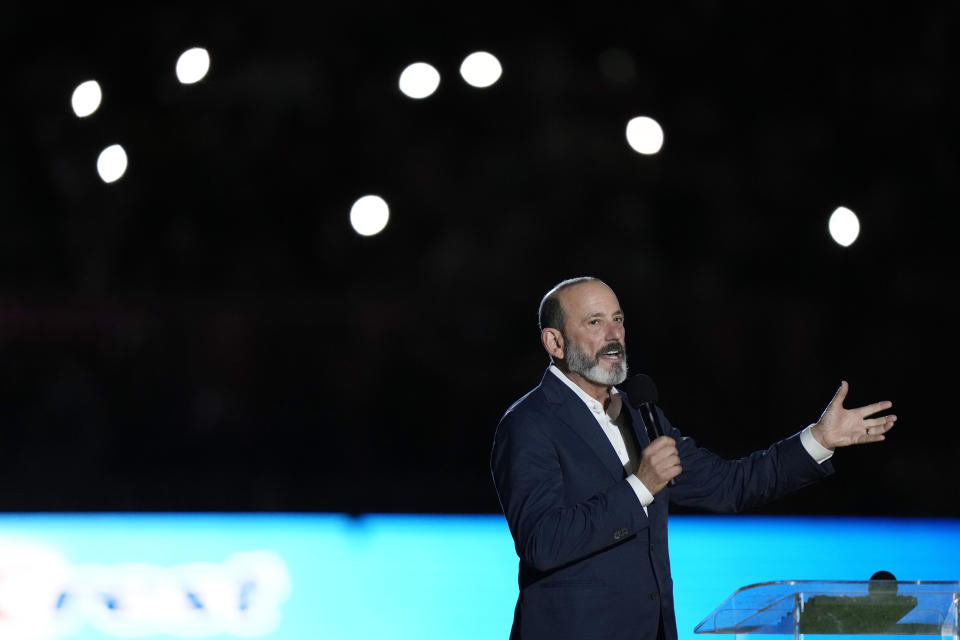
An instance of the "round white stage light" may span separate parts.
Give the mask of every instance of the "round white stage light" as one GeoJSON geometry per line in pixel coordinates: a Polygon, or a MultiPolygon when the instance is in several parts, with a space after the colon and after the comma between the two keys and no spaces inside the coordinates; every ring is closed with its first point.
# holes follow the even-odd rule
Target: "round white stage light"
{"type": "Polygon", "coordinates": [[[97,160],[97,170],[100,177],[105,183],[112,183],[120,179],[124,174],[127,168],[128,164],[127,154],[121,145],[114,144],[107,147],[101,151],[97,160]]]}
{"type": "Polygon", "coordinates": [[[857,215],[851,210],[845,207],[841,206],[834,210],[829,219],[828,226],[829,233],[834,241],[841,246],[848,247],[859,237],[860,225],[857,215]]]}
{"type": "Polygon", "coordinates": [[[626,137],[629,145],[637,152],[646,155],[656,154],[662,148],[664,140],[663,130],[657,121],[649,117],[641,116],[631,119],[628,123],[626,129],[626,137]]]}
{"type": "Polygon", "coordinates": [[[102,99],[102,93],[101,88],[97,81],[93,80],[88,80],[78,85],[73,92],[71,99],[71,106],[76,116],[81,118],[86,117],[94,113],[100,106],[102,99]]]}
{"type": "Polygon", "coordinates": [[[193,84],[203,79],[208,73],[210,66],[210,57],[207,50],[200,47],[196,47],[183,52],[176,63],[176,74],[179,81],[183,84],[193,84]]]}
{"type": "Polygon", "coordinates": [[[355,231],[362,236],[372,236],[381,232],[386,226],[389,219],[389,208],[387,204],[381,197],[374,195],[367,195],[358,199],[353,205],[350,212],[350,222],[355,231]]]}
{"type": "Polygon", "coordinates": [[[440,74],[432,65],[422,62],[417,62],[406,67],[400,75],[398,84],[402,93],[413,99],[423,99],[433,94],[439,86],[440,80],[440,74]]]}
{"type": "Polygon", "coordinates": [[[465,82],[474,87],[481,88],[489,87],[498,81],[502,74],[502,67],[498,59],[493,55],[484,51],[478,51],[467,56],[463,61],[460,67],[460,73],[465,82]]]}

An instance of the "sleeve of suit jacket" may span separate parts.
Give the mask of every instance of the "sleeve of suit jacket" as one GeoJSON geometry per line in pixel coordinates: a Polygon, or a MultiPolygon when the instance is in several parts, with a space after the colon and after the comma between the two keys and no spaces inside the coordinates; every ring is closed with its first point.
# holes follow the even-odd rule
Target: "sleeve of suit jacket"
{"type": "Polygon", "coordinates": [[[666,434],[676,439],[683,471],[677,478],[675,487],[669,489],[667,494],[655,498],[669,497],[672,503],[725,513],[734,513],[765,504],[833,473],[832,462],[817,463],[805,450],[798,433],[775,443],[765,450],[757,451],[739,459],[727,460],[697,445],[692,438],[686,437],[673,427],[661,412],[660,416],[666,434]]]}
{"type": "Polygon", "coordinates": [[[611,477],[588,490],[589,495],[577,495],[574,477],[579,477],[585,470],[564,468],[574,463],[568,447],[559,446],[556,439],[557,419],[548,413],[529,409],[508,412],[498,427],[491,460],[493,475],[505,516],[516,544],[517,553],[524,562],[540,571],[546,571],[574,562],[618,543],[626,532],[635,532],[649,525],[646,514],[626,479],[617,480],[611,477]]]}

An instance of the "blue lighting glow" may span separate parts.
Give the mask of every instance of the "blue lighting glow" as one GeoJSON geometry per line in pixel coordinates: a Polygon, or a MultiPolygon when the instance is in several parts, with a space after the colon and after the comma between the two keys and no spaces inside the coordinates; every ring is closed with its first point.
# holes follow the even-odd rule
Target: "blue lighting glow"
{"type": "MultiPolygon", "coordinates": [[[[33,637],[89,639],[130,635],[159,639],[173,636],[362,639],[506,639],[516,596],[516,555],[502,516],[350,516],[320,514],[0,514],[0,637],[11,637],[16,623],[33,637]]],[[[740,586],[773,580],[864,580],[882,568],[904,580],[960,580],[960,520],[927,520],[721,516],[676,516],[670,520],[670,542],[680,638],[692,639],[694,626],[740,586]]]]}

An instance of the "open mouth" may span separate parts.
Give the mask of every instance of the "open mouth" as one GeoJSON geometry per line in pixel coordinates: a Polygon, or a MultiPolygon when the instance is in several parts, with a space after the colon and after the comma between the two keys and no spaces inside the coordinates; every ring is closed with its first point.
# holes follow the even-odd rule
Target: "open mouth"
{"type": "Polygon", "coordinates": [[[623,347],[618,344],[611,344],[613,345],[608,345],[598,353],[598,356],[610,360],[619,360],[623,358],[624,352],[623,347]]]}

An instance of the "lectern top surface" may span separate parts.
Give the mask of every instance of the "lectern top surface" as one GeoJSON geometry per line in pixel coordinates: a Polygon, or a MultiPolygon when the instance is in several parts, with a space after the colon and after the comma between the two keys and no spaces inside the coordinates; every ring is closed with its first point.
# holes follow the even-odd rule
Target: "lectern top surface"
{"type": "Polygon", "coordinates": [[[740,588],[702,621],[694,630],[698,633],[733,633],[796,634],[810,633],[856,635],[866,634],[941,635],[944,627],[955,625],[960,594],[960,581],[905,581],[883,580],[849,581],[770,581],[740,588]]]}

